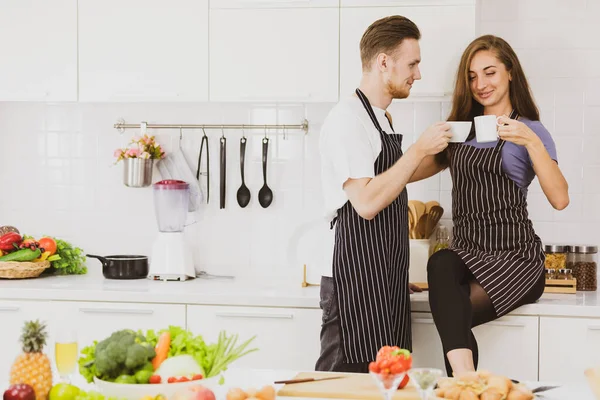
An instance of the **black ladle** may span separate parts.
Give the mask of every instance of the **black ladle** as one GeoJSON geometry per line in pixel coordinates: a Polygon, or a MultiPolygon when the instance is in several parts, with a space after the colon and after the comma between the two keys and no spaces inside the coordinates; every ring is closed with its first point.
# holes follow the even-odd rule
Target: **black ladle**
{"type": "Polygon", "coordinates": [[[262,160],[264,185],[260,190],[258,196],[259,202],[262,207],[265,208],[269,207],[273,199],[273,194],[272,190],[268,187],[267,182],[267,175],[266,170],[267,162],[268,144],[269,140],[266,136],[262,141],[263,145],[262,160]]]}
{"type": "Polygon", "coordinates": [[[245,162],[246,137],[245,136],[240,139],[240,160],[241,180],[242,182],[240,187],[237,192],[237,200],[240,207],[245,208],[249,203],[251,198],[251,194],[249,189],[245,184],[244,172],[245,168],[244,166],[245,162]]]}

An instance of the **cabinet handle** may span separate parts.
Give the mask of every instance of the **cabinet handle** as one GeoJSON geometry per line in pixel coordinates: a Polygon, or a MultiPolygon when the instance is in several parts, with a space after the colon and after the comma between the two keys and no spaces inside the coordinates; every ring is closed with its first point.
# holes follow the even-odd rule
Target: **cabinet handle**
{"type": "Polygon", "coordinates": [[[95,314],[122,314],[145,315],[150,315],[154,313],[154,310],[138,309],[122,309],[100,308],[80,308],[79,310],[84,313],[95,314]]]}
{"type": "Polygon", "coordinates": [[[308,94],[294,95],[285,96],[275,95],[266,95],[262,96],[258,95],[241,95],[242,99],[253,101],[272,101],[276,102],[285,101],[307,101],[311,99],[312,96],[309,92],[308,94]]]}
{"type": "Polygon", "coordinates": [[[3,306],[5,307],[0,307],[0,312],[12,312],[19,311],[20,309],[20,307],[14,306],[3,306]]]}
{"type": "Polygon", "coordinates": [[[588,330],[593,331],[600,331],[600,326],[596,325],[592,326],[588,326],[588,330]]]}
{"type": "Polygon", "coordinates": [[[291,314],[280,314],[258,313],[233,313],[223,312],[221,313],[216,313],[216,317],[233,318],[254,318],[277,319],[293,319],[295,315],[291,314]]]}
{"type": "Polygon", "coordinates": [[[524,328],[526,324],[514,322],[498,321],[493,321],[483,325],[499,326],[510,327],[519,327],[524,328]]]}
{"type": "Polygon", "coordinates": [[[434,324],[434,320],[433,319],[423,318],[414,318],[416,319],[412,319],[412,323],[430,324],[434,324]]]}

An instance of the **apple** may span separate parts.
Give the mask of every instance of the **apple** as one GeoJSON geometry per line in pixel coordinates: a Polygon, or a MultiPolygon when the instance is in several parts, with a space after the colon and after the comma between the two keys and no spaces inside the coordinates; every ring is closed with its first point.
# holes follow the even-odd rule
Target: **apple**
{"type": "Polygon", "coordinates": [[[36,398],[34,389],[30,385],[24,384],[14,384],[9,387],[4,393],[3,400],[35,400],[36,398]]]}
{"type": "Polygon", "coordinates": [[[181,390],[175,394],[173,400],[216,400],[214,393],[209,389],[201,385],[193,385],[181,390]]]}

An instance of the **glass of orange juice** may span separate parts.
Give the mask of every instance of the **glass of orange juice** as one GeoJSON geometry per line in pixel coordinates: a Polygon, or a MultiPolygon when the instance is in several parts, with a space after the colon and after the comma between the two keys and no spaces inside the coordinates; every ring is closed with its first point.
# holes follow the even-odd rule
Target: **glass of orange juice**
{"type": "Polygon", "coordinates": [[[57,370],[62,380],[70,384],[70,376],[75,372],[77,364],[78,354],[78,345],[75,331],[71,329],[63,329],[58,332],[55,342],[55,359],[57,370]]]}

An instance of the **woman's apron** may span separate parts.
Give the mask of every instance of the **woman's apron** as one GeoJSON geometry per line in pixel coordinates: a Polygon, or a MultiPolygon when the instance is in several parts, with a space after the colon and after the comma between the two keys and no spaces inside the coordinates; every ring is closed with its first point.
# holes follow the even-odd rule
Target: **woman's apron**
{"type": "MultiPolygon", "coordinates": [[[[450,144],[449,149],[450,170],[453,182],[452,196],[453,230],[453,239],[450,248],[460,256],[476,279],[489,296],[497,315],[501,316],[511,311],[523,296],[534,287],[544,270],[545,256],[540,238],[536,235],[528,215],[526,197],[517,185],[503,172],[501,152],[505,142],[500,139],[494,148],[482,148],[461,144],[450,144]]],[[[512,111],[511,118],[517,119],[516,112],[512,111]]]]}
{"type": "MultiPolygon", "coordinates": [[[[364,219],[356,212],[349,201],[340,209],[332,225],[336,224],[334,253],[333,258],[333,276],[340,313],[342,348],[346,363],[361,363],[375,360],[377,352],[383,345],[394,345],[411,350],[411,328],[408,284],[409,254],[407,192],[405,188],[398,198],[371,220],[364,219]]],[[[401,149],[402,135],[396,134],[388,134],[383,131],[366,96],[358,88],[356,92],[381,137],[381,152],[375,162],[374,171],[376,175],[383,173],[391,167],[403,154],[401,149]]]]}

